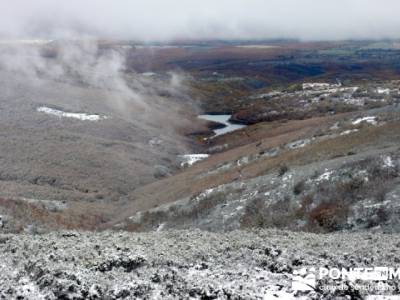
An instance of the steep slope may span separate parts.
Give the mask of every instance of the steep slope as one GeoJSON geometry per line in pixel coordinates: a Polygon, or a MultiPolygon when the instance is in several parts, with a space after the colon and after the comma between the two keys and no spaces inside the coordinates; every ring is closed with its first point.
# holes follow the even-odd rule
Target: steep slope
{"type": "Polygon", "coordinates": [[[174,176],[136,190],[130,196],[133,202],[124,209],[124,219],[117,222],[118,228],[161,230],[169,228],[190,228],[194,227],[211,230],[228,230],[251,226],[271,226],[316,231],[329,231],[341,229],[355,230],[380,226],[385,230],[400,231],[397,221],[399,201],[399,157],[400,127],[398,106],[391,106],[384,108],[355,113],[339,114],[335,116],[283,123],[261,123],[220,138],[210,149],[215,149],[222,145],[228,150],[213,154],[206,160],[174,176]]]}
{"type": "Polygon", "coordinates": [[[72,200],[107,201],[120,200],[137,187],[150,183],[175,172],[179,165],[175,157],[190,150],[190,141],[183,136],[197,125],[192,116],[195,107],[184,94],[184,88],[176,74],[169,74],[156,78],[150,78],[134,72],[124,72],[124,54],[112,49],[105,53],[94,44],[66,44],[59,45],[58,52],[49,56],[42,53],[43,48],[19,47],[15,49],[2,46],[0,50],[0,144],[0,177],[1,197],[25,198],[68,201],[72,200]]]}

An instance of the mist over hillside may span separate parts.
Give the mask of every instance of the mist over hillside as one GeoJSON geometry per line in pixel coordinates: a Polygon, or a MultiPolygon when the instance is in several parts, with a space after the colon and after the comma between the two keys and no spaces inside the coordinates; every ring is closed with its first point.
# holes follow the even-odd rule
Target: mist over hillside
{"type": "Polygon", "coordinates": [[[2,124],[7,127],[7,134],[2,137],[2,160],[3,196],[10,196],[17,188],[19,197],[50,199],[79,199],[118,200],[136,187],[153,181],[172,172],[179,166],[176,157],[190,150],[190,144],[182,133],[190,127],[190,114],[196,110],[196,105],[186,95],[182,74],[169,73],[159,78],[153,78],[127,70],[125,49],[103,49],[96,41],[88,40],[80,42],[55,42],[45,45],[5,44],[0,47],[0,60],[2,95],[2,124]]]}

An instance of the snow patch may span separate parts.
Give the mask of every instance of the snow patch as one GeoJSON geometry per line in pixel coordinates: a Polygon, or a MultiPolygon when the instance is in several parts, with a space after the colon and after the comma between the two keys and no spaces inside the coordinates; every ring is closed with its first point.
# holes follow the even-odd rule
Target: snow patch
{"type": "Polygon", "coordinates": [[[389,95],[391,90],[387,88],[377,88],[376,92],[379,94],[384,94],[389,95]]]}
{"type": "Polygon", "coordinates": [[[317,182],[326,181],[330,179],[332,174],[333,174],[333,171],[330,171],[326,169],[324,170],[326,171],[317,178],[317,182]]]}
{"type": "Polygon", "coordinates": [[[159,224],[159,225],[156,230],[158,232],[162,231],[164,228],[166,224],[167,223],[163,223],[159,224]]]}
{"type": "Polygon", "coordinates": [[[309,144],[310,144],[311,140],[309,139],[306,139],[302,140],[298,140],[290,143],[286,145],[286,148],[291,149],[295,149],[302,148],[309,144]]]}
{"type": "Polygon", "coordinates": [[[292,179],[293,177],[293,175],[291,174],[289,174],[285,176],[282,178],[282,182],[283,180],[284,182],[292,179]]]}
{"type": "Polygon", "coordinates": [[[357,129],[353,129],[351,130],[347,130],[340,133],[341,136],[346,135],[360,131],[357,129]]]}
{"type": "Polygon", "coordinates": [[[214,190],[213,188],[208,188],[210,189],[207,189],[199,195],[203,196],[201,197],[205,197],[210,195],[214,190]]]}
{"type": "Polygon", "coordinates": [[[357,125],[363,122],[365,122],[373,125],[377,125],[376,117],[374,116],[369,116],[365,117],[359,118],[353,121],[352,123],[353,125],[357,125]]]}
{"type": "Polygon", "coordinates": [[[363,205],[364,208],[370,209],[374,209],[387,206],[392,202],[388,200],[380,203],[379,203],[367,205],[363,205]]]}
{"type": "Polygon", "coordinates": [[[365,99],[361,98],[350,98],[342,100],[347,104],[349,104],[359,106],[364,106],[365,104],[365,99]]]}
{"type": "Polygon", "coordinates": [[[246,157],[243,157],[237,160],[237,166],[240,166],[248,164],[249,162],[250,161],[248,156],[244,156],[246,157]]]}
{"type": "Polygon", "coordinates": [[[321,90],[326,89],[332,87],[339,87],[339,85],[332,85],[328,83],[303,83],[302,85],[302,89],[305,90],[321,90]]]}
{"type": "Polygon", "coordinates": [[[250,99],[255,99],[270,98],[282,95],[283,93],[280,91],[271,91],[273,92],[259,94],[257,95],[251,96],[250,99]]]}
{"type": "Polygon", "coordinates": [[[339,122],[337,122],[331,126],[330,129],[331,130],[335,130],[339,129],[339,122]]]}
{"type": "Polygon", "coordinates": [[[209,157],[209,154],[187,154],[186,155],[182,155],[178,156],[180,157],[182,161],[181,163],[181,167],[190,166],[196,163],[209,157]]]}
{"type": "Polygon", "coordinates": [[[389,156],[387,156],[383,158],[384,167],[389,168],[395,167],[395,165],[391,157],[389,156]]]}
{"type": "Polygon", "coordinates": [[[156,138],[152,138],[151,141],[150,139],[148,143],[149,145],[155,147],[153,146],[158,146],[162,144],[163,142],[163,140],[159,138],[155,137],[156,138]]]}
{"type": "Polygon", "coordinates": [[[66,112],[59,110],[43,106],[43,107],[36,108],[38,112],[46,113],[47,114],[56,116],[60,118],[62,117],[80,119],[78,120],[87,121],[97,121],[105,119],[109,118],[108,117],[95,114],[77,113],[66,112]]]}

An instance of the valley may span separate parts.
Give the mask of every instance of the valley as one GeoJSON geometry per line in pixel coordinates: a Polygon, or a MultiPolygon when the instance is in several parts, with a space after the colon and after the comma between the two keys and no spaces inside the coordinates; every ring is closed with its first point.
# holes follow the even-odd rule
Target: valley
{"type": "MultiPolygon", "coordinates": [[[[83,41],[0,43],[0,257],[7,263],[0,266],[1,297],[86,299],[349,299],[364,299],[369,294],[351,289],[342,293],[330,293],[317,289],[299,293],[290,288],[294,269],[315,264],[332,264],[368,266],[373,262],[397,264],[400,204],[400,50],[396,41],[297,42],[292,40],[250,41],[215,41],[142,44],[131,41],[83,41]],[[22,260],[28,250],[37,254],[35,262],[22,260]],[[11,272],[12,261],[17,261],[18,276],[11,272]],[[132,284],[122,284],[127,275],[132,284]],[[176,246],[176,253],[166,251],[176,246]]],[[[398,290],[398,281],[392,280],[388,285],[398,290]]],[[[343,280],[343,284],[353,286],[349,280],[343,280]]]]}
{"type": "MultiPolygon", "coordinates": [[[[398,177],[398,133],[400,91],[394,65],[385,69],[385,74],[393,73],[390,78],[378,72],[374,79],[367,78],[364,51],[385,51],[391,53],[383,63],[396,61],[397,47],[379,50],[367,44],[353,43],[307,43],[277,42],[270,47],[217,44],[151,48],[151,58],[146,58],[148,47],[131,46],[123,52],[127,59],[127,68],[114,74],[114,79],[81,72],[81,84],[66,73],[61,81],[45,70],[9,70],[3,65],[3,91],[2,114],[3,128],[8,128],[7,139],[15,132],[14,144],[3,143],[1,184],[5,219],[10,218],[7,227],[11,231],[33,224],[41,230],[91,228],[103,229],[154,230],[158,228],[197,228],[219,231],[262,226],[312,231],[359,230],[370,226],[397,231],[394,225],[398,177]],[[327,71],[320,74],[304,73],[298,69],[295,78],[284,72],[286,80],[277,85],[271,83],[277,75],[267,67],[283,61],[290,65],[285,53],[291,53],[293,61],[313,60],[314,64],[323,65],[334,62],[336,67],[340,66],[343,51],[351,62],[360,65],[358,76],[342,71],[340,78],[327,71]],[[363,197],[381,181],[385,182],[379,197],[380,201],[363,197]],[[339,185],[344,189],[337,199],[329,199],[323,194],[339,185]],[[246,55],[247,66],[240,77],[233,66],[243,62],[246,55]],[[28,72],[43,72],[35,81],[23,81],[28,72]],[[20,210],[29,212],[33,207],[36,214],[19,220],[20,210]],[[50,201],[63,209],[50,211],[42,204],[50,201]],[[382,164],[385,159],[393,162],[385,169],[382,164]],[[268,56],[270,63],[259,69],[268,56]],[[279,225],[270,217],[271,213],[279,220],[279,225]],[[106,89],[97,84],[106,80],[106,89]],[[27,163],[31,166],[29,174],[25,172],[27,163]],[[12,85],[19,84],[18,95],[12,85]],[[147,61],[147,67],[136,65],[147,61]],[[18,152],[9,150],[18,145],[18,152]],[[217,71],[207,74],[210,67],[217,71]],[[365,221],[360,215],[370,215],[365,221]],[[145,74],[135,73],[133,67],[145,74]],[[28,143],[36,148],[25,148],[28,143]]],[[[63,46],[49,41],[40,52],[29,51],[52,66],[64,66],[68,61],[47,55],[63,51],[63,46]]],[[[78,53],[103,56],[120,51],[121,44],[99,43],[96,55],[88,46],[72,45],[78,53]]]]}

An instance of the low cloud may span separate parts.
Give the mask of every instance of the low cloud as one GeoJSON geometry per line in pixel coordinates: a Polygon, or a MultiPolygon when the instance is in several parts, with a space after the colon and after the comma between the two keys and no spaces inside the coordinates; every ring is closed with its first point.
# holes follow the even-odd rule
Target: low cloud
{"type": "MultiPolygon", "coordinates": [[[[68,102],[64,103],[56,99],[62,99],[63,90],[51,89],[54,84],[75,91],[83,107],[91,104],[87,100],[91,98],[91,90],[98,94],[98,106],[109,108],[115,116],[133,124],[140,134],[149,137],[162,137],[173,136],[172,140],[179,145],[180,137],[176,136],[177,131],[189,126],[190,122],[179,112],[196,110],[195,105],[189,99],[186,93],[185,74],[171,72],[166,74],[160,74],[154,77],[142,73],[138,73],[127,65],[127,52],[130,49],[101,47],[96,41],[89,39],[80,41],[64,41],[40,44],[8,43],[0,45],[0,76],[12,77],[14,81],[19,82],[22,88],[34,89],[38,94],[43,90],[50,89],[55,101],[62,106],[70,107],[68,102]]],[[[107,115],[107,111],[100,112],[107,115]]]]}
{"type": "Polygon", "coordinates": [[[400,4],[399,0],[217,0],[104,0],[35,0],[1,1],[2,17],[0,21],[0,35],[4,38],[31,38],[35,37],[56,38],[73,38],[87,35],[104,38],[117,38],[147,41],[152,40],[168,41],[174,39],[255,39],[278,38],[294,38],[306,40],[316,40],[400,38],[400,19],[398,15],[400,4]]]}

